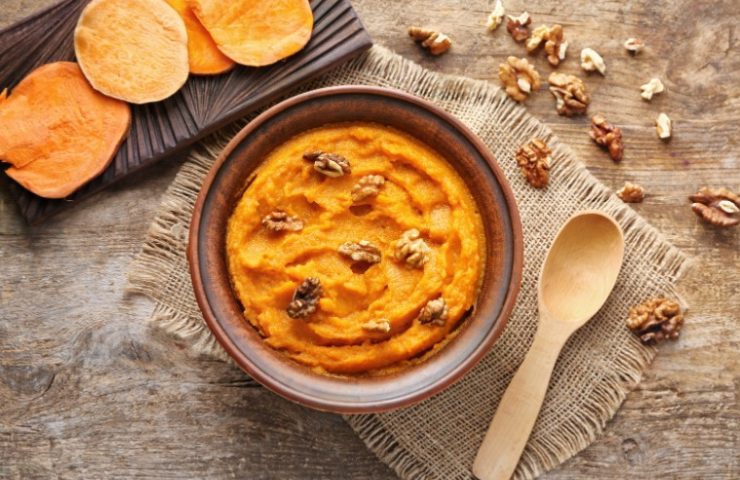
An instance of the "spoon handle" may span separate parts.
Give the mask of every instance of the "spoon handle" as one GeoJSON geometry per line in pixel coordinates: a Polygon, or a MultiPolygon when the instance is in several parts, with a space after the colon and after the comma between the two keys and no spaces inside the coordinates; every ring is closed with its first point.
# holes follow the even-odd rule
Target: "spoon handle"
{"type": "Polygon", "coordinates": [[[504,394],[477,454],[473,466],[473,473],[481,480],[508,480],[513,474],[535,423],[544,399],[554,365],[561,349],[568,337],[563,336],[563,332],[553,328],[544,329],[541,325],[536,334],[533,344],[504,394]]]}

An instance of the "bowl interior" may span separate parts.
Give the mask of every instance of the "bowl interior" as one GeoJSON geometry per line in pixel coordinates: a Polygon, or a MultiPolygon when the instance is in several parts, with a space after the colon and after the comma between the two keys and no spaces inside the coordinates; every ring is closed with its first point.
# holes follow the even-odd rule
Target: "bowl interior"
{"type": "Polygon", "coordinates": [[[521,276],[521,226],[511,190],[488,149],[455,118],[428,103],[405,93],[372,87],[335,87],[313,91],[287,100],[260,115],[235,137],[215,164],[204,185],[193,216],[189,254],[196,297],[210,328],[227,351],[244,370],[264,385],[287,398],[318,409],[349,413],[381,411],[409,405],[443,389],[475,364],[499,336],[513,307],[521,276]],[[296,134],[330,123],[359,121],[380,123],[410,134],[435,149],[452,164],[466,182],[476,200],[484,222],[487,244],[484,280],[475,310],[458,330],[456,337],[437,353],[423,362],[387,376],[335,377],[317,374],[265,345],[257,331],[243,318],[241,307],[231,288],[225,257],[225,235],[228,218],[247,185],[249,177],[270,151],[296,134]]]}

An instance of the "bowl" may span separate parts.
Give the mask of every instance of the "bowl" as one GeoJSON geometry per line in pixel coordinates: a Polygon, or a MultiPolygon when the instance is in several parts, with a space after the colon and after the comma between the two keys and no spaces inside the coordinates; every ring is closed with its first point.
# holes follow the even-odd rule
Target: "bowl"
{"type": "Polygon", "coordinates": [[[190,229],[188,256],[195,296],[208,326],[225,350],[244,371],[267,388],[288,399],[315,409],[343,413],[365,413],[385,411],[412,405],[446,388],[472,368],[491,347],[504,329],[519,290],[522,270],[522,228],[513,193],[492,154],[476,136],[456,118],[430,103],[402,91],[368,86],[338,86],[311,91],[288,99],[267,110],[253,120],[233,138],[211,168],[196,202],[190,229]],[[395,128],[421,140],[441,154],[460,174],[475,198],[483,220],[487,244],[484,277],[475,309],[458,328],[453,339],[436,353],[423,361],[386,376],[333,376],[316,373],[266,345],[257,331],[243,318],[242,309],[231,287],[225,255],[225,238],[227,222],[236,203],[244,192],[249,177],[270,151],[298,133],[328,124],[340,122],[374,122],[395,128]]]}

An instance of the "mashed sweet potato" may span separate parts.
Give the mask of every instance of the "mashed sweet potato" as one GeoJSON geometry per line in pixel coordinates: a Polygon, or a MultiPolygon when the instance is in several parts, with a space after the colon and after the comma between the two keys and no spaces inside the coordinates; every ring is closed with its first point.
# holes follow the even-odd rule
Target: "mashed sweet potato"
{"type": "Polygon", "coordinates": [[[464,314],[475,305],[482,275],[485,243],[482,221],[475,202],[462,179],[442,157],[420,141],[393,129],[375,124],[333,124],[300,134],[275,149],[263,162],[236,207],[228,223],[226,246],[227,262],[233,287],[243,306],[245,318],[262,334],[267,344],[317,371],[339,374],[376,373],[417,361],[451,336],[464,314]],[[305,318],[293,318],[285,312],[297,287],[308,278],[319,278],[322,292],[317,309],[305,318]],[[410,229],[416,229],[430,250],[426,263],[410,263],[396,256],[397,241],[410,229]],[[320,173],[303,155],[317,150],[343,156],[352,167],[337,177],[320,173]],[[342,244],[367,241],[380,251],[380,261],[360,262],[339,251],[342,244]],[[442,297],[449,308],[442,320],[422,323],[419,315],[428,303],[442,297]],[[283,211],[292,222],[291,227],[276,232],[266,227],[262,220],[275,211],[283,211]],[[376,179],[381,175],[386,181],[374,183],[378,194],[357,195],[360,179],[376,179]]]}

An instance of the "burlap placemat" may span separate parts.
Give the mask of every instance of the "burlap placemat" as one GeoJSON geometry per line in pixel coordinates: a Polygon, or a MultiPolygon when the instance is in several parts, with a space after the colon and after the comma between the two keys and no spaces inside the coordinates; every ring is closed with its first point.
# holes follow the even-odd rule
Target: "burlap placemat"
{"type": "MultiPolygon", "coordinates": [[[[458,117],[490,147],[512,185],[523,220],[525,255],[522,290],[505,332],[482,362],[454,386],[417,406],[386,414],[349,416],[345,418],[372,451],[404,478],[469,479],[472,461],[499,400],[532,341],[537,321],[536,283],[542,260],[557,230],[574,211],[596,208],[616,216],[624,230],[627,245],[625,260],[616,288],[601,311],[568,341],[555,368],[545,402],[516,473],[516,478],[532,478],[564,461],[592,442],[621,404],[655,354],[655,350],[644,346],[624,327],[629,306],[660,293],[678,298],[674,286],[687,263],[684,256],[594,177],[575,159],[575,155],[544,126],[490,83],[433,73],[377,45],[371,51],[300,90],[343,84],[365,84],[398,88],[427,99],[458,117]],[[546,138],[554,152],[550,186],[542,191],[531,188],[523,179],[513,158],[517,147],[534,136],[546,138]]],[[[152,297],[156,305],[150,322],[189,341],[195,352],[226,358],[207,329],[194,300],[185,253],[190,214],[203,179],[219,152],[236,130],[232,128],[201,143],[191,155],[164,196],[161,208],[130,274],[130,290],[152,297]]]]}

